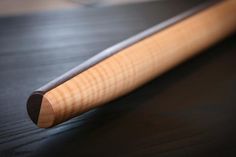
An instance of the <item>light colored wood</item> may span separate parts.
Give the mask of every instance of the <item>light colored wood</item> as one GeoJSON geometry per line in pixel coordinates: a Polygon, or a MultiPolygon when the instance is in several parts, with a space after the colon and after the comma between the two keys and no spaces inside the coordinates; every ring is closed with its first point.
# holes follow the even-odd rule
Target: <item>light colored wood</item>
{"type": "Polygon", "coordinates": [[[236,0],[227,0],[220,3],[182,21],[139,42],[106,59],[55,88],[45,93],[39,116],[38,125],[40,127],[50,127],[54,125],[76,116],[91,109],[99,106],[131,91],[149,81],[159,75],[189,58],[197,54],[206,48],[222,39],[231,33],[236,29],[236,0]]]}

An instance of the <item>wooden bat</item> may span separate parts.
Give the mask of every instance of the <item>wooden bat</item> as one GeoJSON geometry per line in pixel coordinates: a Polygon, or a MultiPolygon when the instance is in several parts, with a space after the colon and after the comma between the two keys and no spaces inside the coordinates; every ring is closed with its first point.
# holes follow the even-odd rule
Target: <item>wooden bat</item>
{"type": "Polygon", "coordinates": [[[221,40],[236,30],[236,0],[224,0],[222,1],[209,1],[205,3],[153,27],[129,39],[103,51],[67,73],[35,91],[31,95],[28,100],[27,105],[28,114],[34,123],[43,128],[48,128],[74,117],[123,95],[137,88],[161,74],[212,45],[221,40]]]}

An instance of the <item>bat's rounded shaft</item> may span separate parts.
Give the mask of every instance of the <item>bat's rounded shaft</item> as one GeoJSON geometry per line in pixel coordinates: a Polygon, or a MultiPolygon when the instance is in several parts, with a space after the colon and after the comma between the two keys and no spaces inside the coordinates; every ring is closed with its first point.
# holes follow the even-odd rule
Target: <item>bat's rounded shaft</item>
{"type": "Polygon", "coordinates": [[[185,19],[134,44],[107,58],[102,61],[61,84],[43,94],[35,93],[31,96],[28,102],[28,110],[29,114],[35,123],[40,127],[46,128],[62,122],[101,105],[127,93],[133,90],[163,73],[189,58],[193,56],[222,39],[231,33],[236,29],[236,0],[226,0],[228,1],[223,1],[185,19]]]}

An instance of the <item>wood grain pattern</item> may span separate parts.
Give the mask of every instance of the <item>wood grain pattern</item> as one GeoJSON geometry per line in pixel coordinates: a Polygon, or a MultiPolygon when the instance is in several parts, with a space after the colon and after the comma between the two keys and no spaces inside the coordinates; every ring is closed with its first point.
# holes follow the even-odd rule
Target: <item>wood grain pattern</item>
{"type": "Polygon", "coordinates": [[[151,14],[166,6],[171,7],[173,2],[167,2],[162,5],[155,3],[151,4],[147,3],[128,6],[101,8],[94,8],[83,10],[76,10],[45,13],[12,17],[0,17],[0,64],[1,71],[0,84],[0,110],[5,112],[0,113],[0,157],[13,156],[17,153],[18,156],[27,156],[30,148],[30,154],[36,153],[42,142],[46,139],[51,140],[49,137],[55,138],[59,132],[70,131],[76,125],[75,121],[71,123],[63,124],[63,129],[59,126],[54,129],[46,130],[40,129],[34,125],[28,116],[25,105],[27,98],[32,91],[81,63],[104,49],[117,43],[153,25],[158,21],[162,21],[200,2],[195,2],[173,9],[171,14],[151,14]],[[137,16],[136,10],[142,11],[137,16]],[[96,24],[96,29],[89,27],[96,24]]]}
{"type": "Polygon", "coordinates": [[[234,16],[236,5],[236,1],[232,0],[224,1],[181,22],[151,36],[133,45],[110,57],[62,84],[44,94],[37,125],[40,127],[50,127],[54,125],[76,116],[100,105],[110,101],[131,91],[180,63],[196,54],[225,37],[234,31],[236,27],[236,20],[234,16]]]}
{"type": "Polygon", "coordinates": [[[0,157],[36,157],[95,156],[138,157],[142,156],[157,157],[181,157],[185,156],[198,157],[234,157],[236,153],[236,129],[235,125],[236,119],[236,96],[236,75],[235,71],[236,63],[236,36],[232,35],[228,38],[206,50],[201,54],[176,67],[133,92],[109,103],[99,107],[59,125],[49,129],[42,129],[33,124],[26,111],[25,102],[32,91],[45,84],[105,49],[160,22],[199,4],[205,0],[167,0],[155,2],[116,7],[81,9],[68,12],[59,12],[0,18],[0,111],[0,157]]]}

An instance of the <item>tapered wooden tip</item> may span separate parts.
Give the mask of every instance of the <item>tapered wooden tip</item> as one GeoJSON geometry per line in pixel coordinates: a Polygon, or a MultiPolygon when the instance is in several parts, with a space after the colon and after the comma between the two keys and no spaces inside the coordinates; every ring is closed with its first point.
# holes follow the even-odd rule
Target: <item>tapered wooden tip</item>
{"type": "Polygon", "coordinates": [[[27,110],[29,115],[31,119],[38,127],[43,128],[48,128],[53,126],[55,122],[55,114],[51,105],[49,101],[44,97],[42,93],[38,92],[34,92],[29,98],[27,102],[27,110]]]}

